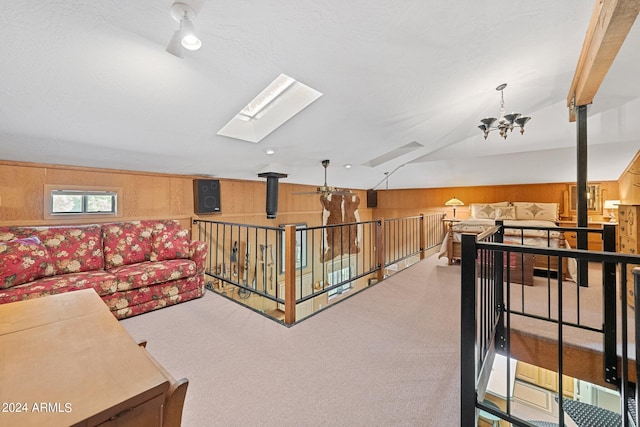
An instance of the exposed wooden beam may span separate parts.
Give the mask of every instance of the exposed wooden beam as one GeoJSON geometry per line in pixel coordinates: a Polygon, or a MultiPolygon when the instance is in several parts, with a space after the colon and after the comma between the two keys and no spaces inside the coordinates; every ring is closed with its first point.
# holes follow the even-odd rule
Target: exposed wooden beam
{"type": "Polygon", "coordinates": [[[640,0],[597,0],[592,15],[567,100],[571,122],[576,120],[574,106],[587,105],[591,104],[599,88],[640,11],[640,0]]]}

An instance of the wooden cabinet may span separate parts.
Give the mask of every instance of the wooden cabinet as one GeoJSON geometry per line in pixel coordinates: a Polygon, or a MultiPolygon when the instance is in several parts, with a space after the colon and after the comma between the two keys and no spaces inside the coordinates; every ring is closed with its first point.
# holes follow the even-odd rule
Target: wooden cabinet
{"type": "MultiPolygon", "coordinates": [[[[626,254],[636,254],[640,253],[639,246],[640,237],[638,234],[638,227],[637,223],[640,211],[640,205],[619,205],[618,213],[619,221],[618,236],[619,234],[619,252],[626,254]]],[[[633,269],[639,265],[627,265],[627,302],[632,308],[634,305],[634,291],[633,286],[634,282],[633,269]]]]}
{"type": "MultiPolygon", "coordinates": [[[[519,361],[518,360],[516,371],[516,379],[523,381],[554,392],[558,392],[558,377],[557,372],[552,371],[519,361]]],[[[568,398],[573,398],[574,394],[574,378],[564,375],[562,377],[562,395],[568,398]]]]}
{"type": "MultiPolygon", "coordinates": [[[[587,240],[587,249],[593,251],[603,251],[602,239],[602,235],[598,233],[588,233],[587,240]]],[[[570,246],[574,249],[577,248],[577,233],[574,231],[570,232],[565,232],[565,239],[570,246]]],[[[587,224],[589,229],[602,229],[604,224],[608,224],[610,223],[595,222],[591,222],[587,224]]],[[[558,224],[561,227],[577,227],[577,223],[574,221],[559,221],[558,224]]]]}

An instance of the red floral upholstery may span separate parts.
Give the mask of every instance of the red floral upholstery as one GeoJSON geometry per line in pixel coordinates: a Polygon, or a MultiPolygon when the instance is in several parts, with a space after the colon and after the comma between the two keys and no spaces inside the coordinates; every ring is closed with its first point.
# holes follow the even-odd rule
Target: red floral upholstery
{"type": "Polygon", "coordinates": [[[109,269],[150,260],[152,243],[151,239],[153,229],[144,222],[140,221],[127,222],[106,224],[102,226],[103,243],[104,247],[105,265],[106,269],[109,269]]]}
{"type": "Polygon", "coordinates": [[[26,283],[53,274],[53,264],[46,248],[37,237],[29,237],[0,243],[0,289],[4,289],[26,283]]]}
{"type": "Polygon", "coordinates": [[[101,296],[113,294],[116,290],[116,282],[115,278],[112,274],[102,271],[96,271],[94,272],[84,272],[47,277],[33,282],[14,287],[9,290],[0,291],[0,303],[6,303],[35,298],[77,290],[93,288],[101,296]]]}
{"type": "Polygon", "coordinates": [[[121,319],[144,313],[150,311],[155,310],[200,297],[204,294],[201,289],[194,289],[196,290],[187,291],[173,296],[165,297],[136,305],[129,306],[125,308],[121,309],[112,310],[112,312],[116,318],[121,319]]]}
{"type": "Polygon", "coordinates": [[[184,259],[175,259],[162,262],[147,262],[123,266],[109,270],[117,278],[117,291],[124,291],[184,278],[194,276],[196,272],[196,266],[193,261],[184,259]]]}
{"type": "Polygon", "coordinates": [[[55,227],[37,228],[37,235],[42,242],[47,248],[50,255],[55,265],[55,274],[63,274],[99,270],[104,267],[101,231],[100,225],[89,225],[87,226],[55,227]]]}
{"type": "Polygon", "coordinates": [[[147,286],[128,291],[118,292],[102,298],[112,311],[125,309],[124,308],[146,303],[153,300],[158,300],[163,298],[174,297],[185,292],[196,290],[201,288],[196,277],[191,277],[173,281],[157,286],[147,286]]]}
{"type": "Polygon", "coordinates": [[[205,264],[208,248],[207,244],[202,241],[191,241],[190,247],[189,258],[194,261],[198,269],[196,273],[197,276],[203,276],[204,272],[205,264]]]}
{"type": "Polygon", "coordinates": [[[188,230],[154,230],[153,235],[151,261],[159,261],[180,258],[189,258],[190,244],[189,234],[188,230]]]}
{"type": "Polygon", "coordinates": [[[60,227],[0,227],[0,303],[7,303],[70,291],[92,288],[96,291],[119,319],[153,310],[202,296],[204,292],[204,269],[208,246],[204,242],[190,241],[188,230],[183,230],[179,221],[136,221],[96,225],[60,227]]]}

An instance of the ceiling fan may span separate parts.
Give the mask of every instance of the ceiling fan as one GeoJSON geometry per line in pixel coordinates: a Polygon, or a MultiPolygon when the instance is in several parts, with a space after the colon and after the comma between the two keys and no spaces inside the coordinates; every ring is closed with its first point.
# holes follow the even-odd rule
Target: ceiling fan
{"type": "Polygon", "coordinates": [[[338,189],[327,185],[327,169],[330,163],[330,160],[323,160],[322,165],[324,169],[324,185],[317,187],[316,191],[310,192],[302,192],[292,193],[295,195],[316,194],[325,196],[330,194],[345,195],[349,195],[353,193],[349,190],[338,189]]]}

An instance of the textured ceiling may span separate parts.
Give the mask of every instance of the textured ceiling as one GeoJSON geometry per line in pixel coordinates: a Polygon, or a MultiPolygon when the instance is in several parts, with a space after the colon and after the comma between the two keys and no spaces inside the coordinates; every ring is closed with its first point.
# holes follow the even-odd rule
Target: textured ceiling
{"type": "MultiPolygon", "coordinates": [[[[594,4],[583,0],[516,2],[507,0],[449,1],[405,0],[189,1],[198,11],[195,25],[204,46],[180,59],[164,51],[177,25],[170,15],[171,0],[53,0],[3,1],[0,10],[0,159],[212,176],[257,180],[259,171],[289,173],[286,182],[319,185],[324,180],[321,159],[331,159],[328,177],[329,185],[366,189],[378,184],[389,171],[388,188],[431,187],[576,181],[576,123],[569,123],[566,100],[594,4]],[[216,135],[219,129],[281,72],[323,93],[319,99],[257,144],[216,135]],[[532,116],[523,136],[516,131],[505,141],[493,132],[485,142],[477,126],[481,118],[498,114],[500,95],[494,87],[506,81],[505,108],[532,116]],[[395,150],[401,155],[379,164],[376,160],[395,150]],[[401,149],[414,141],[423,146],[413,150],[401,149]],[[276,149],[276,155],[265,155],[265,148],[276,149]]],[[[640,31],[636,22],[588,112],[589,181],[616,180],[640,147],[640,31]]]]}

